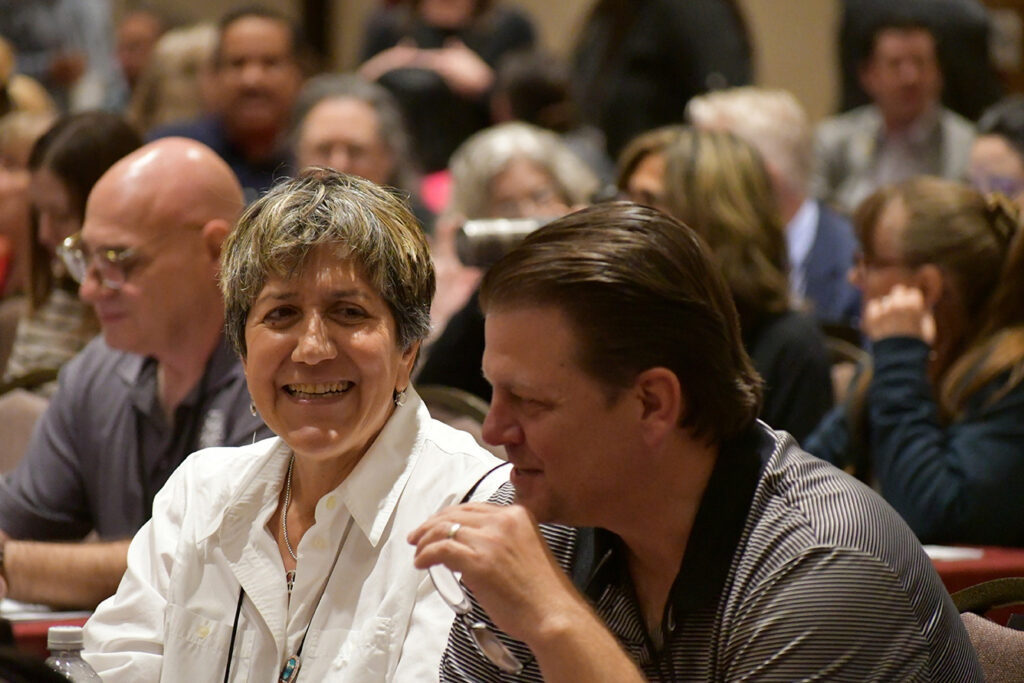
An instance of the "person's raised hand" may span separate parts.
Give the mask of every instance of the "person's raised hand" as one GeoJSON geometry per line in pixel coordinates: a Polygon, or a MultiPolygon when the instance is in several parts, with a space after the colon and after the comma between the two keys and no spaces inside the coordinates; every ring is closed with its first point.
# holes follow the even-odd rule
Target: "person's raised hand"
{"type": "Polygon", "coordinates": [[[588,609],[550,553],[531,514],[521,506],[500,506],[483,503],[469,503],[447,508],[436,514],[409,535],[408,541],[416,546],[415,567],[423,569],[439,563],[462,575],[462,580],[497,626],[512,637],[528,643],[565,626],[577,609],[588,609]]]}
{"type": "Polygon", "coordinates": [[[419,66],[418,62],[422,59],[424,52],[418,48],[413,40],[406,38],[394,46],[378,53],[363,63],[358,69],[360,76],[370,81],[375,81],[392,71],[399,69],[419,66]]]}
{"type": "Polygon", "coordinates": [[[457,94],[467,98],[476,98],[487,92],[492,86],[494,79],[494,73],[490,66],[478,55],[457,38],[449,38],[443,48],[429,51],[429,57],[423,62],[423,66],[432,70],[442,77],[451,90],[457,94]]]}
{"type": "Polygon", "coordinates": [[[934,317],[926,305],[921,289],[897,283],[886,295],[870,300],[867,304],[862,322],[862,330],[872,341],[895,336],[906,336],[919,338],[929,344],[934,343],[935,333],[935,322],[934,317]]]}

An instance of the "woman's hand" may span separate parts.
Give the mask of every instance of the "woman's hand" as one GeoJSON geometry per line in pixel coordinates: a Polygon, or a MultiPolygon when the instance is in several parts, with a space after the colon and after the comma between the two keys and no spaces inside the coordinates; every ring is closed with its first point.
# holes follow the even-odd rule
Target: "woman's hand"
{"type": "Polygon", "coordinates": [[[443,48],[429,51],[429,55],[425,59],[422,66],[437,72],[453,92],[465,98],[476,98],[487,92],[493,84],[494,72],[487,63],[461,41],[456,38],[450,38],[443,48]]]}
{"type": "Polygon", "coordinates": [[[935,318],[925,304],[923,293],[919,288],[896,284],[886,295],[870,300],[867,304],[862,322],[862,330],[872,341],[895,336],[906,336],[920,338],[931,346],[935,337],[935,318]]]}
{"type": "Polygon", "coordinates": [[[416,546],[415,566],[422,569],[440,563],[462,574],[462,580],[499,628],[512,637],[530,644],[566,626],[566,622],[590,611],[549,552],[532,515],[522,506],[500,506],[482,503],[471,503],[443,509],[409,535],[408,541],[416,546]],[[451,533],[454,523],[459,525],[455,534],[451,533]]]}
{"type": "Polygon", "coordinates": [[[414,41],[410,39],[404,39],[396,45],[380,52],[362,64],[358,69],[359,75],[370,81],[376,81],[391,71],[403,68],[420,66],[424,52],[417,47],[414,41]]]}

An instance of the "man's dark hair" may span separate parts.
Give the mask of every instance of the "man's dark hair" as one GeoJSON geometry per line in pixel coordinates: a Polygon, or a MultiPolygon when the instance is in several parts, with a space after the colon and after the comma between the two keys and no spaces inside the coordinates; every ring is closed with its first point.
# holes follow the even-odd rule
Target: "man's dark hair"
{"type": "Polygon", "coordinates": [[[910,12],[895,9],[890,12],[884,14],[871,24],[870,29],[865,32],[860,48],[858,63],[863,66],[867,64],[874,56],[878,41],[882,33],[886,31],[908,32],[925,31],[932,37],[937,58],[939,39],[933,26],[910,12]]]}
{"type": "Polygon", "coordinates": [[[711,261],[708,248],[695,231],[659,211],[631,203],[619,202],[596,205],[563,217],[530,234],[523,243],[494,265],[484,277],[479,301],[484,312],[527,306],[552,306],[563,312],[571,322],[579,344],[578,366],[607,387],[611,401],[642,372],[653,367],[666,367],[677,375],[686,399],[686,409],[679,426],[691,428],[695,436],[717,444],[735,437],[751,425],[761,408],[762,384],[742,344],[737,312],[722,276],[711,261]]]}
{"type": "Polygon", "coordinates": [[[295,21],[283,13],[268,7],[260,5],[246,5],[235,8],[220,17],[218,22],[217,41],[213,55],[214,67],[221,67],[223,37],[230,26],[239,20],[252,17],[266,19],[279,22],[287,29],[290,41],[290,52],[292,56],[301,65],[303,56],[301,53],[304,42],[301,26],[295,21]]]}

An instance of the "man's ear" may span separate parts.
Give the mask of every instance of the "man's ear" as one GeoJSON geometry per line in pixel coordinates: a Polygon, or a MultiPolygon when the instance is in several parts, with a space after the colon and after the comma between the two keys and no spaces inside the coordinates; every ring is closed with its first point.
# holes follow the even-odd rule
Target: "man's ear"
{"type": "Polygon", "coordinates": [[[644,371],[638,375],[634,383],[634,390],[641,404],[641,413],[640,417],[645,439],[652,444],[660,441],[677,427],[686,409],[686,400],[676,373],[664,367],[654,367],[644,371]]]}
{"type": "Polygon", "coordinates": [[[222,244],[231,230],[231,224],[227,221],[223,219],[214,219],[205,223],[201,229],[201,234],[205,251],[211,260],[215,263],[219,265],[222,244]]]}
{"type": "Polygon", "coordinates": [[[944,290],[945,278],[940,268],[934,264],[925,264],[917,269],[914,276],[915,284],[920,290],[923,296],[925,306],[929,309],[933,309],[942,296],[944,290]]]}

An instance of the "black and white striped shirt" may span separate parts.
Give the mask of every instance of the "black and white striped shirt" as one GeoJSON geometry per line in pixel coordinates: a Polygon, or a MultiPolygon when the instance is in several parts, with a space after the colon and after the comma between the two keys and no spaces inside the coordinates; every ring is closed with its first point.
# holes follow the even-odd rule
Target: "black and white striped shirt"
{"type": "MultiPolygon", "coordinates": [[[[660,634],[650,637],[630,582],[624,545],[608,531],[541,525],[553,554],[648,679],[655,681],[797,681],[982,681],[982,674],[957,611],[912,531],[881,498],[851,477],[800,450],[788,434],[774,432],[760,424],[743,438],[723,448],[704,494],[681,566],[665,609],[660,634]]],[[[525,667],[519,675],[503,674],[475,650],[461,624],[455,623],[441,666],[441,681],[542,681],[541,673],[526,644],[499,635],[525,667]]],[[[492,501],[510,505],[515,491],[508,484],[496,493],[492,501]]],[[[492,623],[475,602],[473,618],[492,623]]]]}

